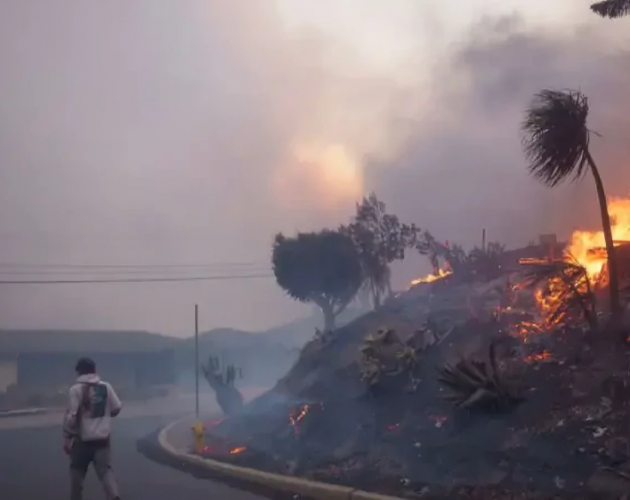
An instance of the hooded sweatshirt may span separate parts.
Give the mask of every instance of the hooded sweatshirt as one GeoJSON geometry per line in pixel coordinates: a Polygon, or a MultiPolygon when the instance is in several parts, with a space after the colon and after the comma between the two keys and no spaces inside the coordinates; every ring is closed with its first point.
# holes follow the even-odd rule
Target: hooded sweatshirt
{"type": "Polygon", "coordinates": [[[69,401],[64,424],[64,437],[69,438],[77,438],[83,441],[107,441],[111,433],[111,419],[122,409],[122,403],[110,384],[101,380],[97,374],[87,374],[78,377],[75,384],[69,389],[69,401]]]}

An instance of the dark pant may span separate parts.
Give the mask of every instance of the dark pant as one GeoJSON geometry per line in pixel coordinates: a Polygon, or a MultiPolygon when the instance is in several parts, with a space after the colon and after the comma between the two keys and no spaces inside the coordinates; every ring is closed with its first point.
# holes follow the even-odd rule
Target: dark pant
{"type": "Polygon", "coordinates": [[[83,485],[86,474],[90,464],[93,464],[96,473],[103,486],[107,500],[112,500],[119,499],[118,488],[111,466],[111,449],[109,440],[105,441],[83,441],[75,439],[72,444],[70,456],[71,484],[71,500],[82,500],[83,485]]]}

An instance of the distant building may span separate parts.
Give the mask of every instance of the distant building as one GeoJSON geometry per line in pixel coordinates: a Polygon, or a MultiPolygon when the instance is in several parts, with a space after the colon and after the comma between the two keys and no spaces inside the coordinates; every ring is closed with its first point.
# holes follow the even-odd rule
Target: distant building
{"type": "Polygon", "coordinates": [[[100,331],[68,331],[22,330],[12,331],[0,330],[0,393],[5,393],[12,385],[26,391],[33,389],[42,392],[54,391],[68,386],[75,379],[74,366],[80,356],[89,356],[95,360],[100,376],[126,391],[133,392],[157,386],[166,386],[175,383],[176,377],[175,370],[174,339],[146,332],[100,331]]]}

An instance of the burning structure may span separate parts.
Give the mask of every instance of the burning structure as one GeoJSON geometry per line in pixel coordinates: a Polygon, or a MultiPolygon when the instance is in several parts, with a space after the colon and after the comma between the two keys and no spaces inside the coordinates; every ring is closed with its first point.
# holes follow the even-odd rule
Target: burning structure
{"type": "MultiPolygon", "coordinates": [[[[316,338],[305,346],[297,363],[273,390],[247,405],[239,413],[211,427],[210,434],[223,445],[206,451],[214,457],[250,466],[400,495],[418,495],[424,498],[512,498],[517,491],[524,498],[618,498],[617,492],[630,490],[630,455],[628,401],[630,383],[626,359],[617,342],[611,349],[601,319],[605,314],[607,275],[602,234],[576,231],[565,246],[547,237],[543,243],[515,251],[496,250],[492,262],[483,256],[461,258],[455,265],[446,258],[431,276],[416,280],[406,292],[328,336],[316,338]]],[[[612,201],[610,208],[621,269],[630,269],[630,253],[623,214],[625,202],[612,201]]],[[[621,282],[630,285],[623,272],[621,282]]]]}

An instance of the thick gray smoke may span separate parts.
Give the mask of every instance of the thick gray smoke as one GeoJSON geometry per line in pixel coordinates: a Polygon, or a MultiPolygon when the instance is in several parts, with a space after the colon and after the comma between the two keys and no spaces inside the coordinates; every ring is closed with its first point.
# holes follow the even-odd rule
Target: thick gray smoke
{"type": "MultiPolygon", "coordinates": [[[[625,94],[629,89],[625,37],[610,35],[611,25],[596,19],[568,34],[537,32],[519,22],[518,17],[487,20],[473,27],[466,42],[445,54],[422,84],[373,70],[352,45],[315,31],[290,35],[270,3],[235,0],[228,2],[145,0],[132,4],[33,0],[29,2],[4,2],[0,8],[0,250],[2,262],[147,263],[255,262],[248,270],[268,269],[269,243],[274,232],[337,225],[351,213],[354,199],[365,189],[375,189],[401,217],[433,231],[437,236],[471,245],[485,226],[490,237],[516,246],[545,231],[567,232],[573,223],[597,223],[590,182],[550,193],[526,177],[518,140],[518,122],[531,94],[543,86],[579,87],[592,97],[593,127],[605,136],[595,144],[608,184],[616,194],[625,194],[625,94]]],[[[182,334],[192,330],[192,303],[201,304],[203,329],[224,325],[258,330],[307,311],[284,298],[271,279],[197,284],[0,288],[1,327],[143,328],[182,334]]],[[[413,259],[395,275],[399,285],[427,269],[413,259]]],[[[220,265],[204,274],[225,274],[233,270],[220,265]]]]}
{"type": "MultiPolygon", "coordinates": [[[[593,136],[593,149],[611,196],[624,197],[630,195],[630,179],[625,173],[630,160],[628,107],[630,102],[630,39],[612,36],[609,25],[597,24],[578,26],[572,34],[526,30],[518,16],[485,20],[472,28],[469,40],[446,61],[436,78],[432,118],[422,123],[390,168],[375,163],[369,170],[371,185],[376,186],[384,199],[390,199],[392,209],[444,239],[461,242],[468,246],[480,243],[482,227],[487,229],[489,239],[502,241],[513,247],[535,240],[540,233],[555,232],[561,237],[567,237],[575,227],[595,229],[600,222],[594,186],[590,178],[552,190],[541,186],[528,177],[520,143],[520,122],[533,94],[544,88],[578,89],[589,95],[591,107],[590,127],[602,137],[593,136]]],[[[409,276],[411,262],[400,266],[401,283],[409,276]]]]}

